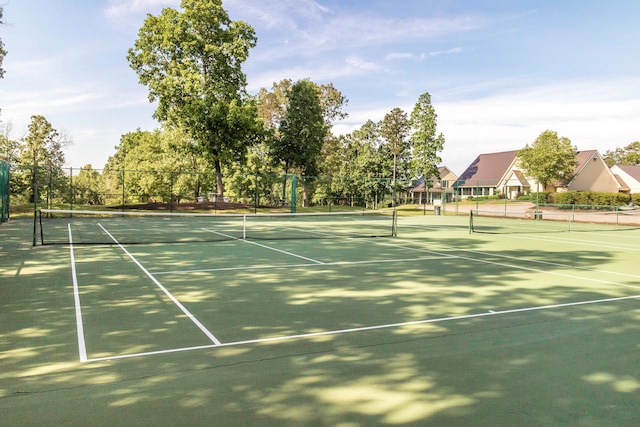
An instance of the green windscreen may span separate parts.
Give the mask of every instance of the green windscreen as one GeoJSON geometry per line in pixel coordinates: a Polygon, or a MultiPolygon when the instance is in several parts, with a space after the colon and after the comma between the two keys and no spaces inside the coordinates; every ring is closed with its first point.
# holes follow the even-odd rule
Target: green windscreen
{"type": "Polygon", "coordinates": [[[197,214],[154,212],[123,212],[56,210],[43,209],[39,211],[34,237],[42,244],[98,244],[181,243],[247,239],[253,240],[306,239],[332,238],[391,237],[396,234],[396,223],[395,210],[384,210],[330,213],[268,214],[197,214]]]}
{"type": "Polygon", "coordinates": [[[10,173],[10,167],[8,163],[0,160],[0,222],[6,222],[9,218],[9,202],[10,188],[9,183],[10,173]]]}

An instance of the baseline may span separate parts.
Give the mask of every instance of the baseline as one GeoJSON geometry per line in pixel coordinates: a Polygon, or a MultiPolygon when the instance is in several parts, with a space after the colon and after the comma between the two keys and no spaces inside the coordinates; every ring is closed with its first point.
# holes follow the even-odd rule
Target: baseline
{"type": "Polygon", "coordinates": [[[622,301],[627,300],[640,299],[640,294],[630,296],[556,304],[520,308],[496,311],[491,310],[486,312],[464,315],[395,323],[327,331],[293,335],[240,341],[225,343],[217,345],[206,345],[147,352],[134,353],[130,354],[89,359],[88,362],[98,362],[174,353],[216,348],[266,343],[292,340],[307,339],[321,336],[336,335],[394,328],[417,325],[486,317],[545,310],[567,307],[571,307],[622,301]]]}

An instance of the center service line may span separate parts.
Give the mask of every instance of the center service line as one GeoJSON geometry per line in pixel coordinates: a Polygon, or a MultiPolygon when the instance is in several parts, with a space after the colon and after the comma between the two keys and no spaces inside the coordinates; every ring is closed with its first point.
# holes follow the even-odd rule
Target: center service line
{"type": "Polygon", "coordinates": [[[246,243],[252,244],[260,247],[278,252],[291,256],[295,257],[318,264],[322,265],[326,264],[324,262],[313,259],[292,253],[282,250],[261,244],[253,241],[232,236],[213,230],[204,228],[201,230],[211,233],[220,235],[235,240],[242,241],[246,243]]]}
{"type": "Polygon", "coordinates": [[[104,228],[101,224],[97,225],[120,247],[139,268],[162,290],[199,329],[216,345],[220,345],[221,343],[203,324],[196,319],[194,315],[189,312],[158,280],[125,248],[113,237],[109,231],[104,228]]]}
{"type": "Polygon", "coordinates": [[[85,363],[87,360],[87,354],[85,341],[81,307],[80,303],[79,288],[76,267],[72,234],[70,222],[68,225],[68,229],[72,276],[73,289],[74,293],[74,299],[76,319],[78,344],[80,361],[85,363]]]}

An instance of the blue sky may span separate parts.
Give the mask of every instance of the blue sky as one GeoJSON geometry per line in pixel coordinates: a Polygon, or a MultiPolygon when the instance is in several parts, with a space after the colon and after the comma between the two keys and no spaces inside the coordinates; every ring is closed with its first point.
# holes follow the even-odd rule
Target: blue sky
{"type": "MultiPolygon", "coordinates": [[[[603,152],[640,140],[640,30],[640,2],[633,0],[535,0],[226,0],[222,2],[233,20],[244,20],[255,28],[259,42],[244,67],[251,94],[287,77],[294,80],[309,78],[318,83],[332,82],[350,101],[345,109],[349,117],[335,125],[334,133],[348,133],[369,119],[377,121],[396,106],[410,112],[421,93],[430,92],[438,117],[438,129],[446,138],[442,161],[459,175],[479,153],[521,149],[548,128],[570,139],[579,150],[596,149],[603,152]]],[[[123,133],[159,127],[152,117],[154,106],[148,103],[146,87],[139,85],[135,72],[128,67],[126,56],[147,13],[158,14],[163,7],[179,8],[179,0],[3,0],[5,25],[0,28],[0,35],[9,53],[4,60],[5,78],[0,81],[0,121],[12,127],[11,138],[23,137],[32,114],[44,115],[56,129],[67,132],[74,141],[66,152],[68,166],[80,167],[88,163],[97,168],[103,167],[123,133]]]]}

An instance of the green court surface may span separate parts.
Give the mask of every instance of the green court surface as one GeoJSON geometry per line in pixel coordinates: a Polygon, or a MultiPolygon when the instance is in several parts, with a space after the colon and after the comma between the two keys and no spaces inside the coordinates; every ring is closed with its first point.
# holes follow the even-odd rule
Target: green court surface
{"type": "MultiPolygon", "coordinates": [[[[113,244],[32,246],[33,221],[13,220],[0,226],[0,425],[205,425],[370,426],[374,425],[497,426],[634,426],[640,424],[640,229],[581,228],[579,232],[469,233],[467,217],[422,215],[399,216],[396,237],[358,238],[331,235],[331,225],[322,238],[201,241],[174,243],[117,244],[118,230],[108,230],[114,237],[113,244]]],[[[139,232],[150,232],[143,221],[139,232]]]]}

